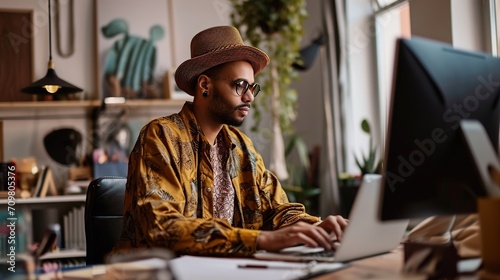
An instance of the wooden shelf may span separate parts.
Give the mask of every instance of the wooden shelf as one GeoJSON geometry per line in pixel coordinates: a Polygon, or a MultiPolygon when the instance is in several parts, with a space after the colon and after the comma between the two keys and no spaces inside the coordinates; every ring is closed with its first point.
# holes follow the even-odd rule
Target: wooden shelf
{"type": "Polygon", "coordinates": [[[86,257],[86,252],[85,250],[71,249],[61,249],[60,251],[50,252],[40,257],[40,260],[63,259],[68,258],[82,258],[86,257]]]}
{"type": "MultiPolygon", "coordinates": [[[[66,203],[79,202],[85,202],[86,198],[85,194],[80,195],[72,195],[50,196],[45,197],[23,198],[16,198],[15,205],[27,205],[31,206],[42,205],[66,203]]],[[[8,201],[7,199],[0,199],[0,205],[7,205],[8,201]]]]}
{"type": "MultiPolygon", "coordinates": [[[[23,102],[0,102],[0,120],[13,120],[53,118],[56,119],[60,117],[71,118],[84,118],[89,116],[94,109],[98,108],[102,105],[100,100],[78,100],[74,101],[45,101],[23,102]]],[[[130,109],[136,114],[144,114],[153,111],[173,110],[178,111],[186,101],[191,100],[187,98],[185,99],[159,99],[137,100],[128,100],[124,103],[118,104],[107,104],[105,108],[112,109],[130,109]]]]}
{"type": "MultiPolygon", "coordinates": [[[[92,108],[101,106],[101,100],[76,100],[74,101],[45,101],[23,102],[0,102],[0,109],[14,109],[41,109],[46,108],[50,109],[59,108],[81,108],[88,107],[92,108]]],[[[187,99],[156,99],[134,100],[128,100],[124,103],[120,104],[109,104],[106,106],[115,107],[122,107],[127,106],[138,107],[143,106],[147,107],[156,106],[177,106],[181,105],[186,101],[191,99],[185,98],[187,99]]]]}
{"type": "Polygon", "coordinates": [[[24,109],[45,108],[57,108],[80,107],[94,107],[98,106],[98,100],[76,100],[74,101],[44,101],[22,102],[0,102],[0,109],[24,109]]]}

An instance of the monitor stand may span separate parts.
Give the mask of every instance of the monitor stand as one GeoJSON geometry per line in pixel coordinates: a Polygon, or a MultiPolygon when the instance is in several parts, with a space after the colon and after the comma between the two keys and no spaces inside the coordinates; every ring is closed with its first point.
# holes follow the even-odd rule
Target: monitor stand
{"type": "Polygon", "coordinates": [[[479,174],[488,197],[500,197],[500,162],[491,142],[482,124],[476,120],[469,120],[465,119],[461,121],[460,125],[462,132],[470,153],[475,163],[478,174],[479,174]]]}

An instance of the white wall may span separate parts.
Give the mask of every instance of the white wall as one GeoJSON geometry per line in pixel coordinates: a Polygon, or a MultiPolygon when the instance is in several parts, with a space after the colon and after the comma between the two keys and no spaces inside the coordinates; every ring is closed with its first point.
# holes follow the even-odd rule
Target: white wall
{"type": "Polygon", "coordinates": [[[469,0],[463,0],[459,2],[455,0],[453,1],[451,6],[452,12],[452,29],[453,45],[456,47],[468,50],[481,51],[485,51],[488,49],[486,45],[486,36],[488,36],[488,30],[484,27],[483,14],[483,10],[482,6],[486,4],[481,1],[469,0]]]}
{"type": "Polygon", "coordinates": [[[415,0],[410,2],[410,9],[411,29],[412,35],[420,36],[444,42],[451,44],[455,47],[475,51],[486,51],[488,48],[487,44],[488,40],[489,32],[485,26],[484,18],[488,15],[483,14],[485,11],[485,5],[484,1],[468,0],[443,0],[439,1],[427,0],[415,0]]]}
{"type": "Polygon", "coordinates": [[[450,43],[452,43],[453,38],[452,31],[452,15],[451,0],[443,0],[439,1],[429,0],[419,0],[415,1],[410,1],[410,18],[412,35],[418,36],[450,43]]]}
{"type": "Polygon", "coordinates": [[[190,43],[191,39],[195,34],[204,29],[211,26],[224,25],[230,24],[230,14],[232,10],[232,7],[229,1],[221,0],[208,1],[198,0],[171,0],[173,11],[174,41],[173,39],[175,55],[173,59],[176,67],[185,60],[190,58],[190,43]]]}
{"type": "MultiPolygon", "coordinates": [[[[305,141],[310,148],[318,144],[324,149],[325,147],[322,142],[325,138],[324,134],[325,130],[324,113],[324,109],[322,97],[323,91],[322,70],[326,69],[326,57],[321,55],[320,51],[318,51],[316,59],[310,68],[306,71],[299,72],[300,80],[291,84],[298,92],[298,116],[295,123],[296,131],[305,141]]],[[[302,42],[302,46],[307,46],[323,31],[322,10],[322,6],[321,1],[314,0],[310,0],[306,2],[309,15],[304,24],[305,33],[302,42]]]]}

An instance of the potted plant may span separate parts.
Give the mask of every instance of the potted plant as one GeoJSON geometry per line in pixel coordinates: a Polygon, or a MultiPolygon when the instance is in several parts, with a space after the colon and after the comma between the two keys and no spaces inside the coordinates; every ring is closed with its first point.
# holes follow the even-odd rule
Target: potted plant
{"type": "Polygon", "coordinates": [[[355,160],[360,172],[359,174],[353,174],[343,173],[339,174],[339,190],[341,198],[341,215],[348,216],[359,187],[362,181],[362,177],[366,174],[380,174],[381,170],[382,160],[377,160],[377,149],[373,144],[372,129],[367,119],[363,119],[361,123],[361,130],[365,133],[369,135],[369,140],[368,153],[363,155],[359,159],[355,154],[355,160]]]}
{"type": "Polygon", "coordinates": [[[368,153],[367,155],[363,155],[361,159],[358,159],[355,155],[355,160],[357,165],[360,169],[361,175],[368,174],[373,174],[380,173],[380,170],[382,162],[381,160],[377,160],[377,150],[373,143],[373,138],[371,134],[371,128],[369,122],[364,118],[361,123],[361,127],[362,131],[369,135],[369,142],[368,153]]]}

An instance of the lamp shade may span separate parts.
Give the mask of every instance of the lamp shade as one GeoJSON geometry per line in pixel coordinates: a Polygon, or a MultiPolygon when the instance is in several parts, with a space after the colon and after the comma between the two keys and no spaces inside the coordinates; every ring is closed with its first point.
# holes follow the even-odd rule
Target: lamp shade
{"type": "Polygon", "coordinates": [[[53,63],[49,62],[49,66],[46,75],[41,79],[34,82],[30,85],[21,89],[22,92],[30,94],[55,94],[53,93],[61,94],[65,94],[81,92],[82,89],[71,84],[65,81],[58,77],[53,67],[53,63]]]}
{"type": "Polygon", "coordinates": [[[46,75],[41,79],[34,82],[30,85],[21,89],[22,92],[30,94],[44,95],[53,94],[58,94],[56,95],[81,92],[83,90],[59,78],[56,74],[54,68],[54,64],[52,60],[52,47],[51,40],[52,42],[51,29],[51,9],[50,0],[48,0],[48,11],[49,27],[48,25],[49,33],[49,56],[48,69],[46,75]]]}

